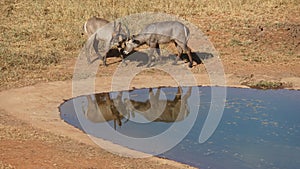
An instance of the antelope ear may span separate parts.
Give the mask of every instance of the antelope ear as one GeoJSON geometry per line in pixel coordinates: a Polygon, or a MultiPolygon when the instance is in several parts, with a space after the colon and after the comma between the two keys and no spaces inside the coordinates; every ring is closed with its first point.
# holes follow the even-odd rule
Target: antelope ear
{"type": "Polygon", "coordinates": [[[121,30],[121,22],[119,22],[115,27],[115,31],[119,33],[121,30]]]}

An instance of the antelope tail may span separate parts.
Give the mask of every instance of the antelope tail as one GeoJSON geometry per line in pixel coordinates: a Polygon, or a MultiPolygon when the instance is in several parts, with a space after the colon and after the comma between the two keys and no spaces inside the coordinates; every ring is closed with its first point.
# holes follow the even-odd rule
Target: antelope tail
{"type": "Polygon", "coordinates": [[[184,25],[184,29],[186,40],[187,42],[189,39],[190,33],[189,29],[185,26],[184,25]]]}

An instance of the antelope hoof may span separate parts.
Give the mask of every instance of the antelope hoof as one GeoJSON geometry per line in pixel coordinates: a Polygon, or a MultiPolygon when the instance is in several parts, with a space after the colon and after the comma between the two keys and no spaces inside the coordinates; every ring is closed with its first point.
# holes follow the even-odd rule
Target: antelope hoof
{"type": "Polygon", "coordinates": [[[146,67],[148,68],[152,66],[150,65],[153,63],[148,63],[146,67]]]}
{"type": "Polygon", "coordinates": [[[107,61],[103,61],[103,64],[106,68],[108,66],[106,62],[107,61]]]}

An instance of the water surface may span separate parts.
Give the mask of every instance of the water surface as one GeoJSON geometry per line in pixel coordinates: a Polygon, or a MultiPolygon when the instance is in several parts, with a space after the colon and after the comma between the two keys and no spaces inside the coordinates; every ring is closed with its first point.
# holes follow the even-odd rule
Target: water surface
{"type": "MultiPolygon", "coordinates": [[[[149,153],[150,150],[144,149],[145,145],[141,147],[136,147],[127,142],[117,139],[108,133],[104,133],[98,130],[107,121],[113,130],[128,137],[143,138],[147,138],[155,136],[168,130],[174,123],[178,124],[187,125],[186,121],[195,117],[195,123],[182,141],[169,151],[159,154],[158,156],[170,159],[201,168],[232,169],[251,169],[255,168],[272,169],[298,169],[300,165],[300,137],[299,133],[300,125],[300,91],[286,90],[264,90],[231,88],[227,88],[227,95],[225,107],[222,118],[217,128],[211,137],[205,143],[199,144],[199,137],[200,133],[209,111],[211,104],[211,87],[184,87],[182,88],[167,88],[139,89],[131,91],[104,93],[88,96],[82,96],[67,101],[60,106],[61,116],[66,122],[96,137],[99,137],[130,148],[149,153]],[[200,102],[195,102],[200,98],[200,102]],[[98,112],[103,112],[100,116],[98,112]]],[[[179,130],[175,132],[183,132],[179,130]]]]}

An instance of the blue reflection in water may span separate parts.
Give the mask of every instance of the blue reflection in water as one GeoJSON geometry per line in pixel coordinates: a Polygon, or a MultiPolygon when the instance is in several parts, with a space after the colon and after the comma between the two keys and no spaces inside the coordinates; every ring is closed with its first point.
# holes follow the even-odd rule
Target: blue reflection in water
{"type": "MultiPolygon", "coordinates": [[[[201,97],[201,101],[200,106],[193,102],[194,92],[188,99],[188,107],[191,109],[199,109],[196,122],[186,137],[175,147],[159,156],[185,163],[196,167],[205,168],[212,168],[251,169],[255,168],[274,169],[280,169],[285,168],[294,169],[298,169],[300,165],[300,137],[299,133],[300,125],[300,91],[284,90],[266,90],[227,88],[227,96],[226,105],[222,119],[217,129],[207,142],[200,144],[198,141],[200,132],[202,128],[210,107],[211,99],[211,91],[210,87],[192,87],[199,89],[200,93],[196,93],[196,97],[201,97]]],[[[129,121],[125,122],[128,116],[121,116],[122,127],[116,127],[116,131],[128,136],[143,138],[154,136],[168,129],[172,124],[172,119],[162,118],[155,122],[147,123],[147,117],[136,112],[134,117],[130,116],[129,121]]],[[[68,123],[82,129],[74,111],[73,100],[70,100],[61,105],[61,117],[68,123]]],[[[149,98],[149,89],[140,89],[129,92],[131,102],[147,107],[147,101],[149,98]]],[[[170,102],[176,100],[177,88],[164,88],[165,98],[161,100],[170,100],[170,102]]],[[[184,88],[181,98],[188,93],[188,89],[184,88]]],[[[110,93],[110,98],[116,98],[118,93],[110,93]]],[[[110,119],[109,123],[113,127],[116,121],[110,119]]],[[[75,99],[83,99],[84,96],[75,99]]],[[[118,143],[117,139],[112,141],[118,143]]],[[[156,93],[158,89],[153,89],[156,93]]],[[[102,136],[94,133],[98,137],[102,136]]],[[[184,117],[178,121],[184,120],[184,117]]]]}

